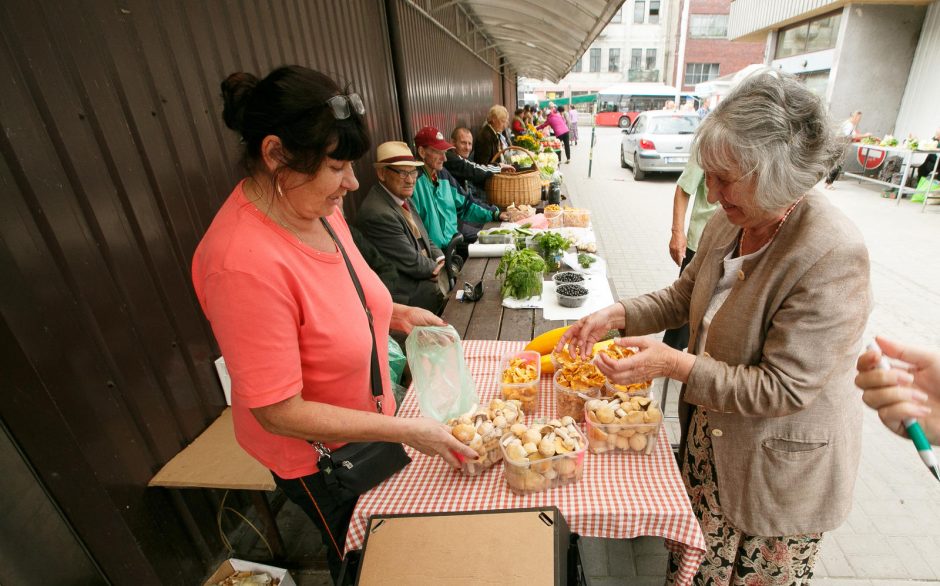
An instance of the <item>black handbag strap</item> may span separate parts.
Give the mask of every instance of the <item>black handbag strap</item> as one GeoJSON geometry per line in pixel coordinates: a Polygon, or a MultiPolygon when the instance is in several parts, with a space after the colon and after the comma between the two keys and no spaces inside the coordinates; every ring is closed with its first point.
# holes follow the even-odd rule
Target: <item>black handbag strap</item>
{"type": "Polygon", "coordinates": [[[370,377],[371,391],[376,404],[377,413],[382,413],[382,404],[383,390],[375,335],[372,314],[367,305],[363,290],[347,254],[342,244],[326,219],[321,217],[321,222],[342,255],[367,317],[372,340],[372,347],[370,371],[370,377]]]}

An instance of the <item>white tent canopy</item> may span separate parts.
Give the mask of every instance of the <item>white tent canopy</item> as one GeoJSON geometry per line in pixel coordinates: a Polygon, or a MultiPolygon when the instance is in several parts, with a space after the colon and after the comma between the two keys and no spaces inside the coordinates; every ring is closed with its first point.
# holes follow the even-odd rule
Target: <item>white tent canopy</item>
{"type": "Polygon", "coordinates": [[[460,5],[475,24],[477,30],[489,40],[489,46],[497,49],[505,58],[508,65],[521,76],[558,81],[567,74],[575,62],[586,50],[620,7],[624,0],[453,0],[435,8],[432,12],[437,12],[455,4],[460,5]]]}

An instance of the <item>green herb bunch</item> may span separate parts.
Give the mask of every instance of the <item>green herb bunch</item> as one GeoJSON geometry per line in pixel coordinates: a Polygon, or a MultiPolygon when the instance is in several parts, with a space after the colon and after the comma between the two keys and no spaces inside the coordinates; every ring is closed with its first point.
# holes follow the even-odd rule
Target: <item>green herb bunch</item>
{"type": "Polygon", "coordinates": [[[508,250],[502,258],[496,272],[497,277],[503,276],[503,282],[501,288],[502,297],[512,297],[518,299],[525,299],[542,294],[542,277],[546,267],[546,263],[538,254],[531,250],[526,249],[518,251],[508,250]]]}
{"type": "Polygon", "coordinates": [[[559,256],[571,246],[571,241],[557,232],[545,231],[532,238],[536,245],[538,250],[542,257],[547,263],[549,271],[556,271],[560,267],[559,256]]]}
{"type": "Polygon", "coordinates": [[[585,253],[578,253],[577,259],[579,263],[582,268],[587,269],[597,260],[595,256],[585,253]]]}

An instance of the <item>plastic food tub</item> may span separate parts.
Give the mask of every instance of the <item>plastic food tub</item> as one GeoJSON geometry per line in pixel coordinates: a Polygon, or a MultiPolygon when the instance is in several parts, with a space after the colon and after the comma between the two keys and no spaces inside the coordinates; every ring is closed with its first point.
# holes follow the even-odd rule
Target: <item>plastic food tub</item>
{"type": "Polygon", "coordinates": [[[495,234],[485,230],[483,230],[478,233],[478,242],[482,244],[512,244],[514,241],[514,235],[510,233],[499,233],[495,234]]]}
{"type": "Polygon", "coordinates": [[[653,452],[662,424],[662,412],[657,402],[653,400],[646,412],[634,412],[642,414],[642,422],[634,423],[617,423],[603,424],[598,421],[594,415],[590,415],[585,407],[585,419],[589,448],[592,454],[630,452],[647,455],[653,452]]]}
{"type": "Polygon", "coordinates": [[[558,381],[559,369],[553,377],[553,386],[555,395],[556,407],[556,418],[560,419],[565,416],[571,416],[575,421],[579,423],[584,421],[585,409],[585,404],[587,400],[594,399],[601,396],[601,387],[592,388],[585,390],[576,391],[562,385],[558,381]]]}
{"type": "Polygon", "coordinates": [[[632,388],[628,389],[625,385],[617,385],[609,381],[605,382],[603,396],[612,396],[619,392],[626,393],[630,396],[634,396],[649,397],[651,388],[652,386],[651,381],[647,381],[641,388],[632,388]]]}
{"type": "Polygon", "coordinates": [[[585,282],[585,277],[580,273],[573,271],[560,271],[553,276],[553,280],[556,286],[567,284],[579,284],[585,282]]]}
{"type": "Polygon", "coordinates": [[[588,289],[582,285],[576,284],[566,284],[562,285],[557,285],[555,291],[560,305],[564,307],[580,307],[585,303],[588,297],[589,293],[588,289]],[[570,294],[567,292],[575,290],[580,294],[570,294]]]}
{"type": "Polygon", "coordinates": [[[541,373],[540,353],[533,351],[520,351],[506,354],[502,357],[500,368],[497,374],[497,382],[500,387],[501,398],[505,400],[520,400],[523,413],[531,415],[537,411],[539,404],[539,389],[541,373]],[[519,383],[508,383],[503,381],[503,374],[509,367],[510,361],[520,357],[530,364],[534,364],[536,371],[536,376],[532,381],[519,383]]]}
{"type": "Polygon", "coordinates": [[[587,440],[579,428],[577,432],[581,443],[581,448],[575,451],[549,457],[539,457],[535,460],[513,461],[508,458],[504,440],[508,437],[512,437],[511,433],[504,435],[500,445],[504,462],[504,475],[511,491],[515,494],[522,495],[531,494],[577,482],[581,479],[583,472],[584,458],[587,448],[587,440]]]}
{"type": "Polygon", "coordinates": [[[565,227],[588,227],[591,223],[591,213],[589,209],[571,208],[565,208],[563,216],[563,223],[565,227]]]}

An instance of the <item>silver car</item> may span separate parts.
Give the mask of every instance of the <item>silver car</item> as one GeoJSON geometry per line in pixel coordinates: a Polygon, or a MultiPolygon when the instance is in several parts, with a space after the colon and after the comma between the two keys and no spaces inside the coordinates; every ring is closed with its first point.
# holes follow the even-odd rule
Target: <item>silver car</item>
{"type": "Polygon", "coordinates": [[[695,112],[648,111],[640,114],[630,128],[623,130],[620,161],[623,168],[631,167],[635,180],[643,180],[647,172],[681,172],[688,161],[693,135],[701,120],[695,112]]]}

